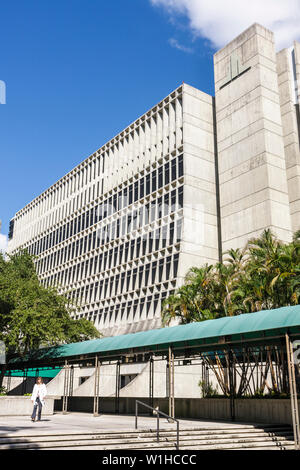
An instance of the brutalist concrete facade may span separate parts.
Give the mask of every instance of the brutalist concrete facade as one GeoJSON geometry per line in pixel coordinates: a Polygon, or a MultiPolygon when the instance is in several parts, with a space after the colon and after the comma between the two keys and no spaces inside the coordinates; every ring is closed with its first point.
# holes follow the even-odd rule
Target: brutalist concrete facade
{"type": "Polygon", "coordinates": [[[218,262],[222,253],[230,248],[243,247],[249,238],[259,235],[268,227],[283,241],[290,241],[293,233],[300,228],[300,165],[299,136],[300,44],[296,42],[291,47],[276,54],[273,32],[255,24],[214,55],[215,81],[215,98],[186,84],[182,85],[16,214],[11,223],[9,253],[26,248],[37,257],[37,271],[44,285],[57,284],[73,298],[81,298],[81,306],[75,316],[90,318],[105,335],[112,335],[159,327],[162,301],[180,286],[189,267],[218,262]]]}

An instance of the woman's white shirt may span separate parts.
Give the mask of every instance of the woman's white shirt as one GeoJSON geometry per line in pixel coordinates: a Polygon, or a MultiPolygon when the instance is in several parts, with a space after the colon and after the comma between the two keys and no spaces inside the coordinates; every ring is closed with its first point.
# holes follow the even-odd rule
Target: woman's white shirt
{"type": "Polygon", "coordinates": [[[31,398],[31,400],[35,402],[37,398],[38,396],[43,404],[44,399],[47,394],[46,384],[35,384],[33,390],[31,398]]]}

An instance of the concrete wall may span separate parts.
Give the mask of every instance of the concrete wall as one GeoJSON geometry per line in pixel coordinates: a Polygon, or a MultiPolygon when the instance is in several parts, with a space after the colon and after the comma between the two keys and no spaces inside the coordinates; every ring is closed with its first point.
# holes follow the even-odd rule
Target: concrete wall
{"type": "MultiPolygon", "coordinates": [[[[235,399],[236,422],[253,422],[269,424],[292,424],[290,401],[289,399],[235,399]]],[[[197,419],[222,420],[230,420],[230,399],[214,398],[207,399],[175,398],[175,414],[176,418],[197,419]]],[[[93,397],[73,397],[69,399],[69,411],[78,412],[93,412],[93,397]]],[[[135,401],[138,400],[150,404],[148,399],[143,397],[134,398],[124,397],[120,397],[119,402],[119,414],[135,414],[135,401]]],[[[116,403],[115,398],[110,397],[100,398],[99,413],[115,413],[116,409],[116,403]]],[[[168,414],[169,408],[168,398],[154,398],[153,405],[154,407],[158,406],[160,410],[168,414]]],[[[55,409],[61,410],[61,400],[57,400],[55,404],[55,409]]],[[[140,407],[140,414],[148,414],[147,409],[140,407]]],[[[299,410],[300,408],[300,399],[299,401],[299,410]]]]}
{"type": "Polygon", "coordinates": [[[214,55],[218,154],[223,252],[231,248],[243,247],[251,237],[260,235],[265,228],[270,228],[282,241],[291,241],[291,226],[281,117],[274,40],[273,33],[258,24],[254,24],[214,55]]]}
{"type": "MultiPolygon", "coordinates": [[[[34,385],[36,382],[36,377],[27,377],[24,381],[24,377],[19,377],[15,376],[17,377],[11,377],[10,380],[10,384],[9,382],[9,378],[4,376],[3,385],[7,390],[9,387],[8,395],[19,396],[17,395],[22,395],[30,393],[32,393],[34,385]]],[[[47,383],[53,379],[46,377],[42,379],[44,382],[48,387],[47,383]]]]}
{"type": "MultiPolygon", "coordinates": [[[[120,367],[120,375],[131,376],[137,375],[133,380],[124,387],[120,389],[120,396],[125,397],[139,396],[144,397],[149,397],[149,363],[145,364],[122,364],[120,367]]],[[[198,384],[202,377],[202,369],[200,365],[175,366],[175,381],[174,386],[175,396],[182,397],[182,396],[195,398],[201,396],[201,391],[198,384]]],[[[94,369],[90,368],[74,368],[74,379],[73,396],[94,396],[94,369]],[[79,385],[79,377],[90,377],[81,385],[79,385]]],[[[102,365],[100,368],[100,396],[115,396],[116,386],[116,365],[102,365]]],[[[167,397],[167,382],[166,361],[154,361],[154,395],[158,397],[167,397]]],[[[63,395],[64,387],[64,369],[58,375],[47,384],[48,395],[63,395]]],[[[212,373],[209,380],[217,387],[215,376],[212,373]]]]}
{"type": "Polygon", "coordinates": [[[218,239],[217,216],[216,189],[215,158],[213,102],[212,97],[190,86],[183,84],[183,135],[185,184],[184,189],[184,215],[182,239],[180,250],[184,256],[180,256],[179,278],[183,278],[191,266],[201,266],[206,263],[214,263],[218,261],[218,239]]]}
{"type": "Polygon", "coordinates": [[[283,133],[285,156],[287,172],[287,178],[292,228],[294,232],[300,228],[300,159],[299,134],[295,104],[299,101],[295,88],[297,84],[295,73],[298,66],[300,75],[300,43],[295,43],[294,51],[291,49],[284,49],[277,54],[277,68],[279,89],[281,112],[283,133]],[[295,64],[292,62],[294,61],[293,54],[295,58],[295,64]]]}
{"type": "MultiPolygon", "coordinates": [[[[31,416],[33,409],[33,404],[30,397],[16,396],[0,396],[0,416],[31,416]]],[[[54,411],[54,398],[45,398],[45,405],[42,410],[42,415],[52,415],[54,411]]]]}

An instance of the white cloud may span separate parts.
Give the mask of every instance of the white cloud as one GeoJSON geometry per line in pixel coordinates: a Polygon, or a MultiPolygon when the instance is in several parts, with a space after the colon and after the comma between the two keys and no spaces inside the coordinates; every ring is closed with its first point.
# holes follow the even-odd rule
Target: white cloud
{"type": "Polygon", "coordinates": [[[179,14],[188,18],[190,27],[195,35],[208,38],[214,48],[220,48],[233,39],[244,30],[254,23],[258,23],[272,30],[275,34],[276,47],[279,49],[291,46],[294,40],[300,39],[300,0],[253,0],[249,1],[243,0],[149,0],[153,5],[164,7],[172,17],[179,14]]]}
{"type": "Polygon", "coordinates": [[[174,38],[170,38],[169,41],[168,41],[171,46],[183,52],[188,53],[193,53],[193,49],[189,47],[187,47],[181,44],[174,38]]]}
{"type": "Polygon", "coordinates": [[[7,245],[7,236],[2,234],[0,234],[0,251],[6,251],[7,245]]]}

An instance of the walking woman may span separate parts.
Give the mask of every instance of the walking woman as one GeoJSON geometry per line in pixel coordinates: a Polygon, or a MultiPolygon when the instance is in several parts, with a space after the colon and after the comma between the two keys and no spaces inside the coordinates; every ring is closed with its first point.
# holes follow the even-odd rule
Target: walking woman
{"type": "Polygon", "coordinates": [[[43,381],[42,377],[38,377],[34,386],[32,394],[31,399],[34,404],[33,411],[31,418],[32,422],[35,422],[37,407],[38,409],[38,417],[37,421],[40,421],[41,419],[42,408],[45,404],[44,399],[46,397],[47,391],[46,386],[43,382],[43,381]]]}

